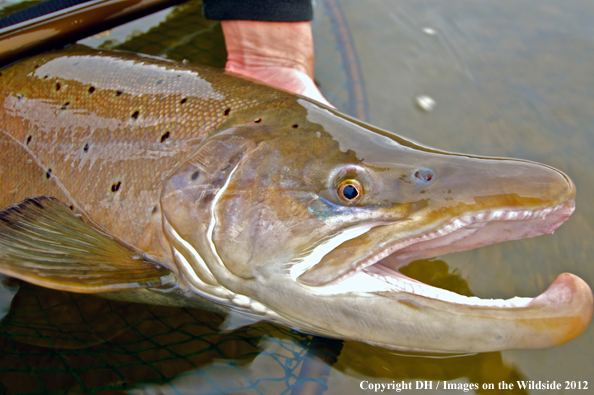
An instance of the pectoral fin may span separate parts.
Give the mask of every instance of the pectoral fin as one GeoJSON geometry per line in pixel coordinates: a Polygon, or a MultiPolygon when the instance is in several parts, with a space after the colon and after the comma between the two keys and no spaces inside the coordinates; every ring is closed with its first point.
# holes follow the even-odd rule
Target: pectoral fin
{"type": "Polygon", "coordinates": [[[174,276],[172,272],[82,221],[64,204],[55,198],[47,197],[36,197],[27,199],[16,205],[0,211],[0,272],[45,287],[68,291],[90,293],[123,290],[135,288],[154,287],[174,281],[174,276]]]}

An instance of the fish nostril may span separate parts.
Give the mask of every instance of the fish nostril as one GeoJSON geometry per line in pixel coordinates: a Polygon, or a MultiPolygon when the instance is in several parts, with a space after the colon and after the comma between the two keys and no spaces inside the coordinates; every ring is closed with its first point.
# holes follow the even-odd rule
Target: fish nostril
{"type": "Polygon", "coordinates": [[[427,184],[433,181],[435,177],[435,175],[433,171],[429,169],[419,169],[421,170],[417,170],[414,174],[415,179],[420,182],[427,184]]]}

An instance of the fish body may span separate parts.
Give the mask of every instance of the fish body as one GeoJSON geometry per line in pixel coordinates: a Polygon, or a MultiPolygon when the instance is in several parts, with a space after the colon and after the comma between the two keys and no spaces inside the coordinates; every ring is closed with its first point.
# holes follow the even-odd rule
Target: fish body
{"type": "Polygon", "coordinates": [[[76,47],[32,57],[0,71],[0,149],[3,189],[0,193],[0,272],[49,287],[80,292],[108,292],[114,297],[192,306],[208,304],[316,334],[354,340],[402,350],[440,352],[471,352],[545,347],[569,341],[583,331],[592,317],[593,294],[587,284],[576,276],[564,273],[539,298],[516,298],[505,301],[468,298],[414,281],[396,270],[413,260],[551,232],[569,217],[574,209],[575,186],[565,174],[548,166],[526,161],[449,153],[420,145],[357,121],[315,102],[216,70],[173,63],[162,59],[76,47]]]}

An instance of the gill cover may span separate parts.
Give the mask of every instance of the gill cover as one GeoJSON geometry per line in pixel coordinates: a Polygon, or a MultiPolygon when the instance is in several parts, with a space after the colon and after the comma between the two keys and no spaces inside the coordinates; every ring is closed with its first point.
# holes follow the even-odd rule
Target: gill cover
{"type": "MultiPolygon", "coordinates": [[[[242,264],[249,255],[249,250],[235,251],[235,254],[227,252],[224,261],[213,241],[213,235],[217,224],[226,213],[217,212],[218,203],[229,196],[223,193],[228,189],[233,174],[238,168],[245,157],[258,146],[257,137],[253,128],[239,128],[228,129],[205,140],[187,162],[175,171],[164,184],[161,199],[161,206],[165,223],[175,231],[177,237],[168,239],[177,251],[181,253],[199,279],[209,285],[216,285],[229,275],[247,279],[253,277],[252,273],[242,264]],[[247,139],[246,134],[251,136],[247,139]]],[[[241,233],[241,228],[233,229],[237,234],[241,233]]],[[[240,216],[241,210],[235,215],[240,216]]]]}

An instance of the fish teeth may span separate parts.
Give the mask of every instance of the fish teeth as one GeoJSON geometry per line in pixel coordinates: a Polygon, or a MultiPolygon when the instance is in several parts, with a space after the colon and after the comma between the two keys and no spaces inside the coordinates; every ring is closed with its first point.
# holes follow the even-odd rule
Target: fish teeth
{"type": "Polygon", "coordinates": [[[383,265],[375,265],[364,270],[364,274],[388,284],[392,288],[386,291],[397,294],[403,292],[412,294],[432,299],[440,300],[449,303],[480,307],[519,308],[526,307],[532,302],[533,298],[518,297],[514,297],[510,299],[482,299],[475,296],[469,297],[439,288],[428,285],[408,277],[383,265]]]}
{"type": "MultiPolygon", "coordinates": [[[[454,230],[459,229],[460,224],[464,224],[463,227],[478,222],[483,222],[515,220],[545,219],[548,215],[561,209],[565,204],[565,203],[555,206],[534,211],[528,210],[521,210],[517,211],[511,210],[503,210],[487,211],[469,216],[461,217],[454,220],[440,229],[447,229],[454,230]]],[[[426,236],[435,235],[440,235],[439,231],[434,231],[426,236]]]]}
{"type": "Polygon", "coordinates": [[[352,276],[358,272],[365,270],[396,251],[410,245],[430,240],[447,235],[455,231],[463,228],[470,229],[481,228],[489,222],[498,221],[520,221],[534,219],[543,219],[550,214],[565,207],[567,202],[555,206],[534,211],[528,210],[494,210],[456,218],[447,223],[439,229],[433,231],[416,237],[404,242],[400,242],[390,246],[373,256],[352,270],[335,279],[334,282],[340,282],[352,276]]]}
{"type": "Polygon", "coordinates": [[[528,210],[501,210],[487,211],[473,215],[456,218],[439,229],[424,235],[420,236],[415,240],[419,241],[424,241],[448,234],[454,231],[471,225],[474,223],[497,221],[516,220],[545,219],[548,215],[561,209],[565,204],[565,203],[557,205],[553,208],[550,207],[534,211],[528,210]]]}

